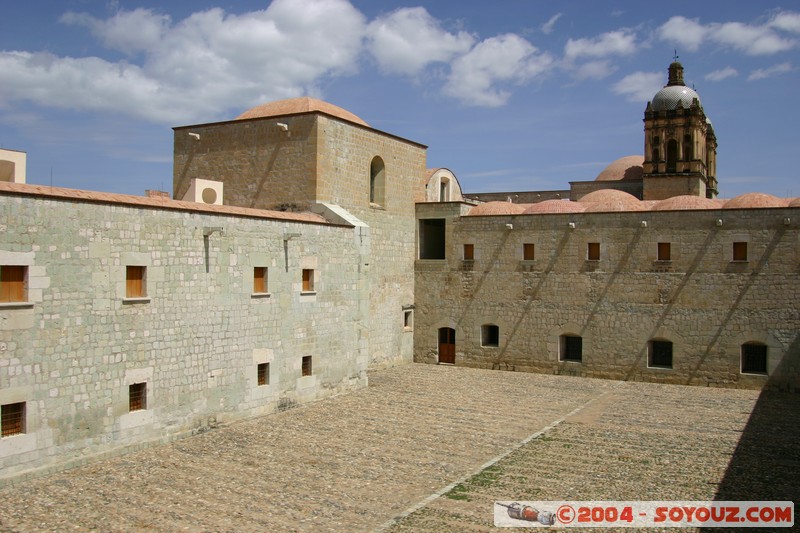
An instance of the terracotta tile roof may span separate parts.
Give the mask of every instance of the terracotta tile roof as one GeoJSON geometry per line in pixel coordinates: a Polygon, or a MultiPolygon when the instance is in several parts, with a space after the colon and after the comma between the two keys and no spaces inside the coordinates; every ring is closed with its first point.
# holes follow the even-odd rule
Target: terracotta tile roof
{"type": "Polygon", "coordinates": [[[81,190],[39,185],[4,182],[0,182],[0,194],[15,194],[67,199],[89,202],[116,204],[166,209],[239,216],[319,224],[333,225],[320,215],[308,212],[301,213],[266,210],[224,205],[214,205],[160,198],[81,190]]]}
{"type": "Polygon", "coordinates": [[[352,113],[342,108],[324,101],[308,97],[300,97],[266,103],[252,108],[239,115],[236,120],[257,118],[276,117],[303,113],[316,112],[320,112],[341,118],[348,121],[366,126],[370,126],[364,120],[352,113]]]}
{"type": "Polygon", "coordinates": [[[780,198],[768,194],[760,193],[747,193],[735,197],[727,201],[723,207],[727,209],[756,208],[773,207],[788,207],[790,202],[788,199],[780,198]]]}

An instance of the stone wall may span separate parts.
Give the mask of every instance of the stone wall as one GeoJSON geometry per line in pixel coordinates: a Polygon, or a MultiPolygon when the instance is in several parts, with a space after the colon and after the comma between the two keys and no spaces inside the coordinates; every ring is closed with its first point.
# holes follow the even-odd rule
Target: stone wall
{"type": "Polygon", "coordinates": [[[27,302],[0,304],[0,405],[25,402],[25,433],[0,439],[0,471],[5,479],[35,468],[56,468],[75,464],[88,458],[204,430],[217,423],[270,412],[366,385],[368,353],[361,336],[368,307],[361,262],[370,253],[353,227],[315,223],[226,214],[166,207],[162,208],[0,193],[0,264],[27,265],[27,302]],[[126,266],[145,266],[146,297],[126,297],[126,266]],[[129,385],[146,382],[146,409],[129,411],[129,385]],[[267,293],[254,294],[254,267],[267,267],[267,293]],[[302,269],[314,269],[314,291],[302,291],[302,269]],[[258,385],[257,365],[269,363],[268,384],[258,385]],[[311,375],[302,376],[302,360],[311,355],[311,375]]]}
{"type": "MultiPolygon", "coordinates": [[[[599,213],[459,217],[452,211],[438,214],[447,218],[447,260],[416,261],[416,302],[415,361],[437,363],[439,328],[453,328],[456,333],[456,364],[485,368],[676,383],[760,388],[768,381],[777,387],[800,388],[800,312],[800,236],[797,208],[702,211],[599,213]],[[765,375],[740,372],[741,344],[755,341],[768,347],[768,371],[765,375]],[[654,339],[673,342],[673,368],[656,368],[648,363],[648,343],[654,339]],[[564,361],[561,336],[582,336],[582,362],[564,361]],[[498,346],[482,346],[482,325],[499,326],[498,346]],[[747,261],[732,261],[733,242],[747,242],[747,261]],[[671,243],[671,260],[657,260],[658,243],[671,243]],[[587,260],[588,243],[600,243],[599,261],[587,260]],[[523,243],[534,243],[535,259],[523,261],[523,243]],[[463,244],[474,244],[474,261],[462,261],[463,244]]],[[[431,206],[419,206],[418,218],[432,218],[437,215],[431,206]]]]}
{"type": "Polygon", "coordinates": [[[309,113],[271,118],[263,118],[175,128],[174,198],[182,198],[191,178],[211,179],[224,182],[224,204],[267,209],[309,209],[316,201],[341,206],[369,227],[361,236],[369,241],[372,254],[361,262],[360,269],[366,276],[364,291],[370,295],[368,319],[360,328],[361,339],[368,347],[372,365],[411,360],[413,356],[412,333],[403,324],[403,308],[413,305],[414,200],[425,187],[426,147],[374,129],[320,113],[309,113]],[[379,157],[385,166],[383,195],[380,201],[370,202],[370,168],[374,157],[379,157]],[[287,124],[288,131],[283,131],[277,123],[287,124]],[[188,133],[200,134],[199,142],[188,133]]]}
{"type": "Polygon", "coordinates": [[[300,115],[276,119],[254,119],[174,128],[173,194],[175,199],[182,199],[194,178],[224,182],[224,204],[264,209],[307,210],[314,201],[316,188],[317,126],[314,115],[300,115]],[[283,130],[277,123],[287,124],[288,131],[283,130]],[[192,137],[190,133],[199,134],[199,139],[192,137]]]}
{"type": "Polygon", "coordinates": [[[370,364],[377,365],[401,361],[410,362],[413,356],[413,334],[410,327],[404,327],[403,314],[414,302],[413,270],[415,250],[415,194],[422,185],[420,177],[425,175],[426,161],[426,147],[369,128],[359,127],[321,115],[319,121],[318,196],[319,200],[340,205],[366,223],[370,229],[371,255],[367,264],[362,265],[369,278],[370,303],[368,329],[365,333],[369,340],[370,364]],[[385,197],[381,204],[370,203],[370,164],[376,156],[381,158],[385,166],[385,197]]]}

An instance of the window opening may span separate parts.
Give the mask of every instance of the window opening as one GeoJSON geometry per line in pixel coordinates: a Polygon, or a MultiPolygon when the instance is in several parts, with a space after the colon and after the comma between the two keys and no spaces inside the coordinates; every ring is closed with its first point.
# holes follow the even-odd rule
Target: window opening
{"type": "Polygon", "coordinates": [[[600,261],[600,243],[590,242],[587,246],[587,260],[592,261],[600,261]]]}
{"type": "Polygon", "coordinates": [[[146,410],[146,383],[129,384],[129,411],[146,410]]]}
{"type": "Polygon", "coordinates": [[[652,340],[649,344],[649,366],[652,367],[673,368],[673,344],[671,341],[657,340],[652,340]]]}
{"type": "Polygon", "coordinates": [[[259,386],[268,385],[269,383],[269,363],[261,363],[257,365],[257,383],[259,386]]]}
{"type": "Polygon", "coordinates": [[[268,271],[267,267],[254,267],[254,274],[253,293],[268,293],[268,271]]]}
{"type": "Polygon", "coordinates": [[[303,269],[302,274],[302,292],[314,292],[314,269],[303,269]]]}
{"type": "Polygon", "coordinates": [[[673,139],[667,142],[667,166],[666,168],[667,172],[676,172],[677,167],[678,151],[678,144],[676,140],[673,139]]]}
{"type": "Polygon", "coordinates": [[[25,424],[25,420],[26,402],[18,402],[20,403],[5,404],[0,407],[0,418],[1,436],[6,437],[25,433],[26,429],[25,424]]]}
{"type": "Polygon", "coordinates": [[[303,356],[302,361],[302,376],[312,376],[312,356],[303,356]]]}
{"type": "Polygon", "coordinates": [[[420,259],[436,259],[438,260],[445,259],[445,219],[421,219],[419,222],[419,249],[420,259]]]}
{"type": "Polygon", "coordinates": [[[671,261],[671,243],[667,242],[659,242],[657,245],[657,261],[671,261]]]}
{"type": "Polygon", "coordinates": [[[385,201],[385,166],[383,161],[380,157],[376,156],[372,161],[370,165],[370,203],[380,205],[384,205],[385,201]]]}
{"type": "Polygon", "coordinates": [[[403,315],[403,325],[405,329],[409,330],[413,328],[413,310],[404,310],[403,315]]]}
{"type": "Polygon", "coordinates": [[[472,244],[464,244],[463,247],[463,259],[466,260],[474,260],[474,245],[472,244]]]}
{"type": "Polygon", "coordinates": [[[565,361],[582,362],[582,337],[571,335],[562,335],[560,338],[561,360],[565,361]]]}
{"type": "Polygon", "coordinates": [[[734,242],[733,246],[732,261],[747,261],[748,257],[747,242],[734,242]]]}
{"type": "Polygon", "coordinates": [[[23,302],[27,301],[26,281],[27,273],[27,266],[15,265],[4,265],[0,267],[0,302],[23,302]]]}
{"type": "Polygon", "coordinates": [[[496,325],[487,324],[481,326],[481,345],[485,347],[499,347],[499,327],[496,325]]]}
{"type": "Polygon", "coordinates": [[[146,286],[145,282],[146,266],[129,266],[126,267],[126,297],[131,298],[138,298],[146,296],[146,286]]]}
{"type": "Polygon", "coordinates": [[[535,245],[532,243],[523,243],[523,260],[530,261],[535,260],[535,245]]]}
{"type": "Polygon", "coordinates": [[[760,343],[746,343],[741,346],[741,373],[748,373],[767,374],[767,346],[760,343]]]}

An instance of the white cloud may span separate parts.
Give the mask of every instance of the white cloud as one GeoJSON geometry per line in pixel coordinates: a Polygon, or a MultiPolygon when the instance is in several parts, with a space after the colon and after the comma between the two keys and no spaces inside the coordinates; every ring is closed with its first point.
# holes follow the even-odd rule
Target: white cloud
{"type": "Polygon", "coordinates": [[[583,64],[576,68],[572,76],[578,80],[594,79],[597,80],[602,79],[607,77],[617,70],[616,66],[612,65],[610,61],[606,60],[600,61],[591,61],[583,64]]]}
{"type": "Polygon", "coordinates": [[[771,77],[789,72],[793,70],[791,63],[786,62],[763,69],[758,69],[754,71],[748,76],[747,81],[753,81],[771,77]]]}
{"type": "Polygon", "coordinates": [[[623,29],[602,34],[598,37],[591,39],[584,38],[578,39],[569,39],[565,46],[565,58],[569,62],[582,57],[602,58],[612,55],[630,55],[636,51],[636,33],[623,29]]]}
{"type": "Polygon", "coordinates": [[[130,55],[137,52],[149,50],[156,46],[168,29],[171,21],[170,16],[157,14],[149,9],[138,8],[132,11],[119,11],[113,16],[106,20],[101,20],[87,14],[70,12],[63,15],[60,19],[62,23],[86,27],[109,48],[118,50],[130,55]]]}
{"type": "Polygon", "coordinates": [[[679,45],[682,49],[686,49],[690,51],[696,51],[704,41],[708,32],[707,28],[700,24],[697,19],[690,19],[680,16],[675,16],[671,18],[656,31],[662,40],[670,41],[679,45]]]}
{"type": "Polygon", "coordinates": [[[726,67],[709,73],[705,76],[705,80],[712,81],[721,81],[730,77],[734,77],[738,75],[738,71],[732,67],[728,66],[726,67]]]}
{"type": "Polygon", "coordinates": [[[104,21],[85,15],[71,13],[62,18],[64,22],[86,27],[107,47],[142,56],[138,63],[109,61],[96,57],[72,58],[43,53],[0,51],[0,101],[27,100],[44,106],[117,112],[169,124],[211,119],[235,106],[239,109],[268,100],[313,93],[322,77],[355,72],[366,26],[364,16],[345,0],[274,0],[266,10],[228,16],[221,8],[198,12],[174,24],[168,18],[147,10],[121,11],[104,21]]]}
{"type": "Polygon", "coordinates": [[[797,44],[794,40],[783,38],[767,26],[752,26],[736,22],[731,22],[713,26],[710,36],[714,41],[741,51],[749,55],[768,55],[789,50],[797,44]]]}
{"type": "Polygon", "coordinates": [[[541,26],[541,31],[545,34],[550,34],[553,30],[556,23],[562,16],[562,13],[557,13],[541,26]]]}
{"type": "Polygon", "coordinates": [[[367,47],[385,72],[402,74],[412,76],[418,74],[429,64],[435,62],[449,62],[453,57],[468,52],[475,40],[471,35],[462,31],[457,34],[449,33],[422,7],[399,9],[370,23],[367,30],[367,47]]]}
{"type": "Polygon", "coordinates": [[[510,92],[500,87],[509,83],[523,83],[542,73],[554,62],[549,54],[541,53],[526,40],[514,34],[506,34],[484,40],[479,43],[468,53],[454,60],[449,78],[443,90],[445,94],[452,96],[469,105],[495,107],[504,105],[510,96],[510,92]]]}
{"type": "Polygon", "coordinates": [[[655,94],[663,87],[663,73],[637,72],[626,76],[612,86],[612,90],[617,94],[625,96],[628,101],[641,102],[645,102],[650,101],[655,94]]]}
{"type": "Polygon", "coordinates": [[[796,33],[800,33],[800,13],[786,12],[780,12],[774,16],[769,25],[780,30],[796,33]]]}
{"type": "Polygon", "coordinates": [[[800,32],[800,15],[790,12],[783,12],[776,15],[767,23],[759,25],[746,24],[739,22],[711,23],[703,25],[696,19],[690,19],[680,16],[673,16],[656,31],[661,39],[675,43],[681,47],[693,51],[698,50],[704,43],[709,42],[738,50],[750,55],[769,55],[790,50],[798,46],[796,39],[781,35],[777,30],[800,32]]]}

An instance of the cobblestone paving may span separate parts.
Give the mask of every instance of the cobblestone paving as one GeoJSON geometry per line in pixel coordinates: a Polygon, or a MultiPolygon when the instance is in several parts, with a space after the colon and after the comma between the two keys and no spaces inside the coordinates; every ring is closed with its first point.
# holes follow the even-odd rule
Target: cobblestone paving
{"type": "Polygon", "coordinates": [[[204,434],[59,473],[0,490],[0,531],[370,531],[382,528],[392,531],[490,531],[493,500],[629,499],[712,499],[758,397],[758,392],[620,382],[413,364],[371,372],[368,389],[279,413],[226,426],[204,434]],[[566,420],[527,443],[488,469],[395,523],[392,519],[444,487],[477,473],[490,460],[515,448],[522,440],[567,416],[566,420]]]}

